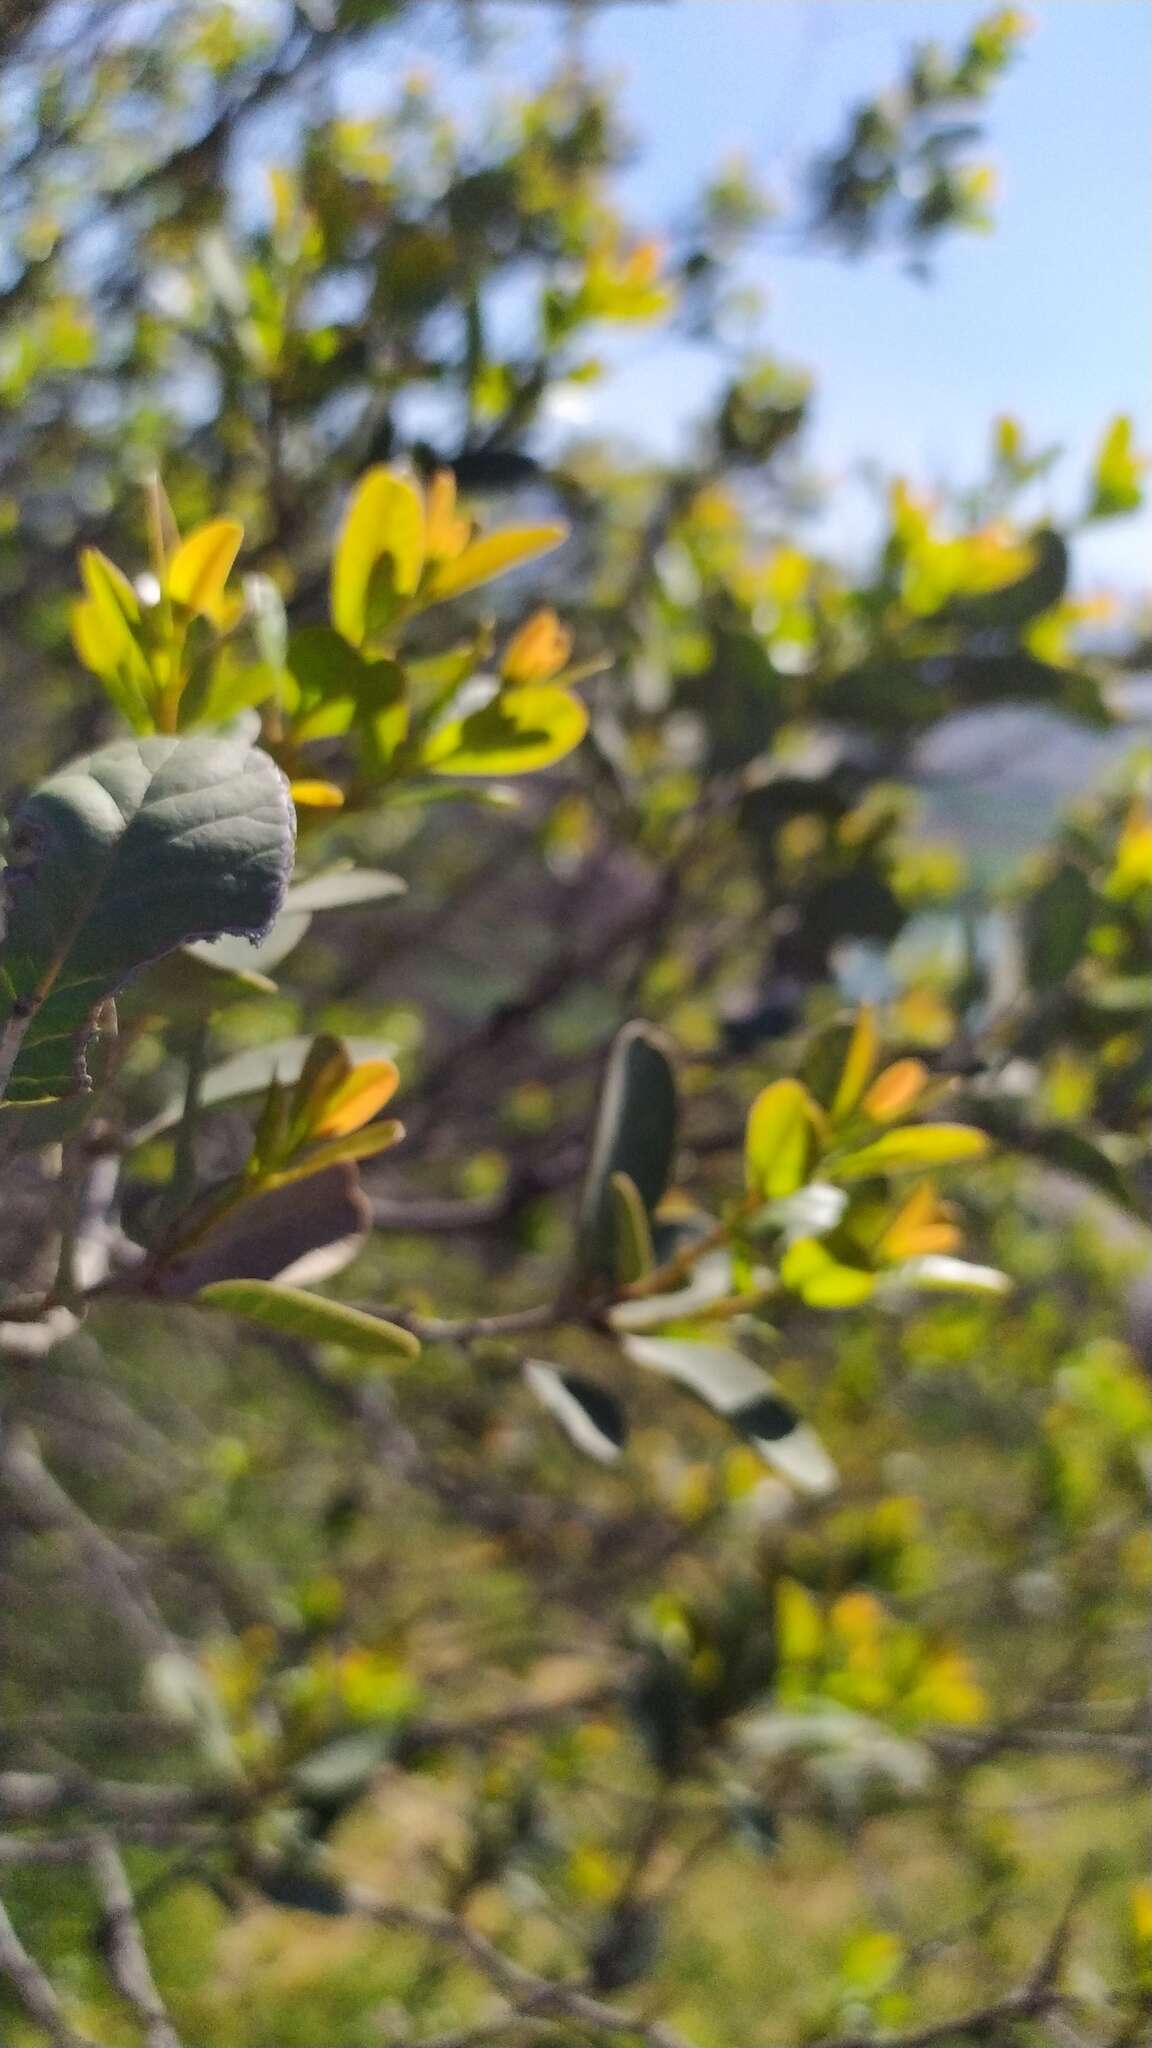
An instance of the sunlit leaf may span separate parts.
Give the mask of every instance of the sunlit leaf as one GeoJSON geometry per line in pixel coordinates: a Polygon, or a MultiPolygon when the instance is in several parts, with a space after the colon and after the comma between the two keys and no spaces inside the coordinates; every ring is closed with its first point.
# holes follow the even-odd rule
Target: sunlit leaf
{"type": "Polygon", "coordinates": [[[218,519],[198,527],[182,542],[169,562],[167,574],[167,592],[170,598],[194,613],[212,617],[217,615],[226,584],[243,541],[243,527],[232,519],[218,519]]]}
{"type": "Polygon", "coordinates": [[[930,1079],[929,1071],[923,1061],[910,1057],[895,1062],[881,1073],[864,1095],[860,1107],[873,1122],[890,1122],[902,1116],[918,1101],[930,1079]]]}
{"type": "Polygon", "coordinates": [[[568,528],[560,523],[527,528],[498,531],[475,540],[453,559],[437,566],[428,581],[423,596],[429,603],[452,597],[479,586],[561,545],[568,536],[568,528]]]}
{"type": "Polygon", "coordinates": [[[368,471],[356,486],[333,555],[331,585],[331,613],[334,626],[354,646],[359,646],[386,623],[397,605],[416,591],[425,559],[425,518],[421,494],[408,478],[381,466],[368,471]]]}
{"type": "Polygon", "coordinates": [[[344,792],[336,785],[327,780],[303,778],[293,780],[289,786],[292,799],[298,808],[328,810],[342,808],[345,801],[344,792]]]}
{"type": "Polygon", "coordinates": [[[780,1281],[812,1308],[837,1309],[857,1306],[869,1298],[875,1289],[875,1275],[866,1268],[848,1264],[837,1258],[824,1243],[814,1239],[799,1239],[785,1251],[780,1267],[780,1281]]]}
{"type": "Polygon", "coordinates": [[[745,1159],[747,1187],[766,1202],[793,1194],[809,1178],[816,1157],[820,1112],[802,1083],[785,1077],[762,1090],[749,1112],[745,1138],[745,1159]]]}
{"type": "Polygon", "coordinates": [[[390,1059],[364,1062],[355,1067],[345,1080],[325,1098],[320,1116],[311,1126],[312,1134],[318,1138],[344,1136],[366,1125],[391,1098],[399,1082],[398,1070],[390,1059]]]}
{"type": "Polygon", "coordinates": [[[851,1180],[979,1159],[985,1156],[991,1147],[984,1131],[957,1124],[924,1124],[886,1133],[868,1145],[836,1159],[833,1169],[838,1180],[851,1180]]]}
{"type": "Polygon", "coordinates": [[[548,680],[564,668],[572,650],[572,635],[549,607],[535,613],[519,628],[505,648],[501,662],[501,673],[507,685],[516,687],[548,680]]]}
{"type": "Polygon", "coordinates": [[[1088,517],[1100,519],[1121,515],[1139,509],[1143,498],[1142,478],[1149,461],[1136,450],[1133,422],[1128,415],[1119,415],[1110,424],[1099,450],[1090,480],[1088,517]]]}
{"type": "Polygon", "coordinates": [[[501,693],[480,709],[436,732],[423,748],[423,763],[435,773],[455,775],[504,775],[528,772],[552,765],[572,751],[584,737],[589,719],[582,701],[560,686],[540,684],[501,693]]]}
{"type": "Polygon", "coordinates": [[[858,1105],[875,1067],[879,1049],[879,1040],[874,1011],[871,1005],[863,1005],[859,1011],[845,1055],[843,1067],[831,1106],[833,1120],[838,1120],[850,1114],[858,1105]]]}

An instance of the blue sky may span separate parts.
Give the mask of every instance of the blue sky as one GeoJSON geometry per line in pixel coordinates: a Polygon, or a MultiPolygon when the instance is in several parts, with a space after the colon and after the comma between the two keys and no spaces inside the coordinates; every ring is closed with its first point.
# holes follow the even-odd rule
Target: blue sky
{"type": "MultiPolygon", "coordinates": [[[[1117,411],[1133,412],[1145,441],[1152,439],[1152,8],[1148,0],[1030,0],[1033,31],[1021,59],[997,90],[988,117],[988,149],[1001,175],[996,234],[955,238],[941,245],[932,284],[917,284],[888,256],[853,264],[786,253],[768,243],[752,268],[768,302],[764,336],[773,351],[814,371],[820,393],[810,449],[830,488],[830,529],[850,546],[865,530],[866,498],[855,476],[861,460],[877,457],[924,480],[978,476],[992,416],[1010,410],[1038,445],[1058,439],[1068,453],[1045,492],[1054,511],[1077,504],[1089,455],[1104,422],[1117,411]]],[[[654,228],[685,207],[709,170],[736,152],[777,185],[808,150],[838,135],[846,105],[893,80],[911,39],[957,43],[985,7],[958,0],[626,0],[593,16],[584,34],[587,59],[617,80],[640,151],[622,183],[630,211],[654,228]]],[[[622,348],[616,374],[594,393],[592,421],[669,446],[708,397],[708,364],[699,351],[622,348]]],[[[1080,551],[1081,579],[1130,589],[1150,582],[1152,514],[1097,529],[1080,551]]],[[[486,70],[512,84],[542,73],[557,44],[555,29],[525,25],[526,8],[495,6],[507,35],[486,70]]]]}

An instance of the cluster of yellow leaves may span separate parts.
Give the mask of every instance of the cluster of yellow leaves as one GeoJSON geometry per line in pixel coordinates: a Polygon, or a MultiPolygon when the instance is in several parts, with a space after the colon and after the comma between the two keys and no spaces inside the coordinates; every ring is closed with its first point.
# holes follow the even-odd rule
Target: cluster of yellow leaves
{"type": "Polygon", "coordinates": [[[936,1723],[975,1725],[987,1718],[987,1700],[969,1660],[955,1647],[897,1619],[874,1593],[862,1589],[844,1593],[825,1607],[800,1582],[784,1579],[779,1586],[777,1612],[781,1661],[780,1695],[783,1700],[824,1696],[861,1712],[881,1715],[909,1728],[936,1723]]]}

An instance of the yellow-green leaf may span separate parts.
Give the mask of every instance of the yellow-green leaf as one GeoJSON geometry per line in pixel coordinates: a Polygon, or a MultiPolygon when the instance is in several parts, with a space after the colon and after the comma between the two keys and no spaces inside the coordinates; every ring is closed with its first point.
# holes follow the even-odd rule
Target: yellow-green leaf
{"type": "Polygon", "coordinates": [[[326,1098],[319,1115],[312,1125],[312,1134],[318,1138],[339,1138],[358,1131],[374,1117],[395,1092],[399,1079],[398,1069],[391,1060],[381,1059],[362,1063],[354,1068],[326,1098]]]}
{"type": "Polygon", "coordinates": [[[236,520],[218,519],[199,526],[179,545],[168,566],[167,593],[172,600],[195,613],[211,617],[215,615],[243,539],[243,528],[236,520]]]}
{"type": "Polygon", "coordinates": [[[910,1126],[884,1134],[872,1143],[837,1160],[831,1169],[837,1180],[847,1180],[974,1160],[985,1157],[990,1149],[990,1142],[984,1132],[962,1125],[943,1123],[910,1126]]]}
{"type": "Polygon", "coordinates": [[[374,1156],[398,1143],[405,1134],[403,1124],[395,1119],[370,1124],[366,1127],[318,1144],[290,1166],[279,1170],[271,1178],[269,1185],[284,1186],[303,1179],[331,1165],[374,1156]]]}
{"type": "Polygon", "coordinates": [[[865,1003],[859,1011],[846,1052],[843,1067],[831,1107],[833,1120],[838,1120],[850,1114],[857,1106],[875,1067],[879,1046],[879,1039],[873,1007],[865,1003]]]}
{"type": "Polygon", "coordinates": [[[424,592],[425,602],[439,601],[477,587],[510,570],[558,547],[567,538],[568,528],[561,523],[528,528],[506,529],[475,540],[453,559],[437,566],[424,592]]]}
{"type": "Polygon", "coordinates": [[[752,1105],[747,1124],[745,1146],[747,1184],[750,1190],[766,1201],[791,1195],[808,1180],[816,1154],[816,1143],[821,1121],[819,1109],[804,1085],[793,1079],[781,1079],[765,1088],[752,1105]]]}
{"type": "Polygon", "coordinates": [[[331,613],[334,626],[352,644],[359,647],[381,623],[373,614],[379,607],[379,566],[386,566],[392,594],[401,601],[415,593],[425,562],[425,517],[422,497],[411,481],[388,468],[380,467],[369,470],[356,487],[333,556],[331,584],[331,613]]]}
{"type": "Polygon", "coordinates": [[[501,693],[482,708],[434,733],[424,747],[423,763],[435,773],[455,775],[507,775],[533,771],[551,765],[571,752],[583,738],[588,724],[587,710],[579,698],[558,685],[540,684],[501,693]]]}
{"type": "Polygon", "coordinates": [[[839,1260],[817,1239],[802,1239],[792,1244],[785,1253],[780,1266],[780,1281],[811,1307],[830,1309],[854,1307],[868,1299],[876,1286],[875,1275],[866,1269],[845,1264],[839,1260]]]}
{"type": "Polygon", "coordinates": [[[200,1290],[195,1299],[207,1306],[218,1308],[305,1341],[331,1343],[360,1354],[397,1353],[410,1359],[419,1356],[420,1343],[409,1331],[349,1306],[297,1288],[256,1280],[214,1282],[200,1290]]]}

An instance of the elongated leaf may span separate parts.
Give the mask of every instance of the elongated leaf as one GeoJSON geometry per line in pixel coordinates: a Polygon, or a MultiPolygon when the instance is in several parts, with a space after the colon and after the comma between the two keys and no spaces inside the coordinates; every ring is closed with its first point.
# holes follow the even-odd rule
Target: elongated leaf
{"type": "Polygon", "coordinates": [[[616,1461],[627,1439],[627,1422],[622,1406],[612,1393],[582,1375],[565,1373],[543,1361],[526,1361],[524,1372],[525,1381],[535,1396],[554,1418],[575,1446],[599,1462],[607,1464],[616,1461]]]}
{"type": "Polygon", "coordinates": [[[879,1037],[872,1005],[863,1005],[857,1017],[845,1053],[844,1063],[831,1107],[831,1114],[835,1120],[849,1115],[858,1105],[875,1067],[879,1049],[879,1037]]]}
{"type": "Polygon", "coordinates": [[[587,732],[588,714],[582,701],[560,685],[538,684],[500,693],[484,706],[434,733],[423,748],[423,763],[435,773],[450,775],[506,775],[530,772],[553,764],[573,751],[587,732]]]}
{"type": "Polygon", "coordinates": [[[630,1336],[623,1338],[624,1353],[639,1366],[680,1382],[751,1443],[761,1456],[804,1490],[818,1495],[832,1490],[837,1482],[837,1471],[815,1432],[800,1419],[767,1373],[727,1345],[691,1340],[630,1336]]]}
{"type": "Polygon", "coordinates": [[[331,1343],[362,1355],[397,1353],[410,1359],[419,1356],[420,1343],[409,1331],[359,1310],[299,1289],[256,1280],[215,1282],[199,1290],[196,1300],[305,1341],[331,1343]]]}
{"type": "Polygon", "coordinates": [[[990,1149],[988,1137],[983,1131],[959,1124],[924,1124],[886,1133],[872,1143],[837,1160],[832,1169],[838,1180],[851,1180],[984,1158],[990,1149]]]}
{"type": "Polygon", "coordinates": [[[623,1284],[634,1282],[653,1269],[656,1263],[649,1220],[639,1191],[629,1175],[617,1172],[610,1176],[609,1186],[612,1200],[615,1225],[616,1278],[623,1284]]]}
{"type": "Polygon", "coordinates": [[[1,1069],[14,1059],[7,1091],[13,1101],[52,1099],[85,1086],[84,1050],[96,1011],[133,970],[189,941],[229,933],[258,938],[269,928],[282,900],[292,859],[294,819],[283,776],[265,753],[231,739],[154,737],[121,742],[73,763],[36,790],[13,820],[12,863],[5,875],[8,923],[0,958],[1,1069]]]}
{"type": "Polygon", "coordinates": [[[1147,1203],[1116,1161],[1109,1156],[1099,1135],[1072,1129],[1067,1126],[1030,1121],[1021,1107],[1010,1102],[980,1098],[965,1102],[964,1110],[993,1141],[1079,1180],[1147,1223],[1147,1203]]]}
{"type": "MultiPolygon", "coordinates": [[[[239,1052],[209,1069],[200,1085],[199,1098],[203,1108],[214,1108],[262,1095],[274,1078],[289,1087],[297,1081],[314,1040],[303,1034],[239,1052]]],[[[182,1114],[183,1096],[181,1091],[154,1117],[131,1134],[133,1146],[149,1141],[169,1130],[182,1114]]],[[[388,1057],[395,1048],[377,1039],[353,1037],[343,1041],[352,1060],[388,1057]]]]}
{"type": "Polygon", "coordinates": [[[285,1186],[306,1178],[332,1164],[369,1158],[391,1148],[405,1136],[404,1126],[396,1120],[384,1120],[318,1144],[305,1155],[274,1174],[274,1186],[285,1186]]]}
{"type": "Polygon", "coordinates": [[[662,1042],[650,1026],[634,1021],[619,1034],[609,1058],[581,1207],[579,1230],[579,1262],[585,1279],[610,1285],[615,1280],[616,1218],[610,1180],[615,1173],[628,1176],[650,1218],[668,1186],[675,1156],[677,1133],[677,1096],[675,1076],[662,1042]]]}
{"type": "Polygon", "coordinates": [[[391,1098],[399,1082],[398,1070],[392,1060],[381,1059],[361,1063],[326,1097],[312,1126],[312,1134],[318,1138],[340,1138],[357,1131],[367,1124],[391,1098]]]}
{"type": "Polygon", "coordinates": [[[1086,874],[1074,864],[1065,863],[1047,878],[1027,900],[1023,912],[1027,979],[1031,988],[1048,989],[1062,982],[1081,959],[1090,929],[1098,913],[1097,896],[1086,874]]]}
{"type": "Polygon", "coordinates": [[[285,900],[286,914],[353,907],[405,893],[408,886],[401,877],[386,871],[344,867],[304,879],[289,888],[285,900]]]}
{"type": "Polygon", "coordinates": [[[218,519],[196,528],[178,547],[168,566],[167,589],[169,597],[193,612],[211,617],[215,615],[243,539],[243,528],[234,520],[218,519]]]}
{"type": "Polygon", "coordinates": [[[481,585],[561,545],[568,535],[568,528],[560,523],[493,533],[474,541],[453,559],[438,565],[427,586],[424,601],[431,602],[455,596],[481,585]]]}
{"type": "Polygon", "coordinates": [[[861,1106],[865,1114],[875,1122],[883,1123],[893,1121],[906,1114],[921,1097],[930,1079],[929,1071],[924,1062],[913,1056],[895,1062],[880,1074],[865,1093],[861,1106]]]}
{"type": "Polygon", "coordinates": [[[332,567],[331,606],[333,624],[349,643],[359,647],[383,621],[372,614],[388,610],[387,595],[379,590],[382,565],[391,594],[401,600],[415,592],[424,563],[425,535],[424,509],[420,493],[408,479],[384,467],[369,470],[357,485],[335,550],[332,567]]]}
{"type": "Polygon", "coordinates": [[[808,1180],[815,1159],[819,1112],[803,1084],[793,1079],[782,1079],[766,1087],[756,1099],[749,1114],[745,1143],[747,1186],[767,1202],[791,1195],[808,1180]]]}

